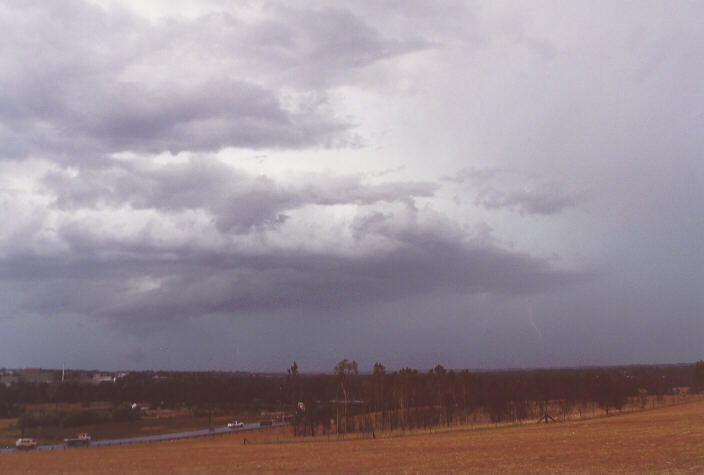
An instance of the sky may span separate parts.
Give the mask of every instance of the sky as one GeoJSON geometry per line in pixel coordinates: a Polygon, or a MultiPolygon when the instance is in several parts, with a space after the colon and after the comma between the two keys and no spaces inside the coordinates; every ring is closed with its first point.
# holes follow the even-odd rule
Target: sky
{"type": "Polygon", "coordinates": [[[218,1],[0,1],[0,295],[0,367],[283,371],[295,360],[303,372],[330,371],[342,358],[355,359],[364,372],[380,361],[389,369],[434,367],[488,369],[690,362],[704,358],[704,161],[704,3],[689,1],[532,1],[240,2],[218,1]]]}

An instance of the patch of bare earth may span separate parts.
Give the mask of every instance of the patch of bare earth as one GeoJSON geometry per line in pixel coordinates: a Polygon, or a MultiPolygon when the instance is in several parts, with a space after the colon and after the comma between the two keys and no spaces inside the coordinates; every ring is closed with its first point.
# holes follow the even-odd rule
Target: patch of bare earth
{"type": "Polygon", "coordinates": [[[126,446],[46,452],[0,454],[0,472],[174,472],[187,473],[233,471],[446,471],[579,471],[602,472],[704,471],[704,401],[689,404],[599,419],[545,425],[531,424],[497,429],[460,431],[388,439],[257,444],[256,439],[265,435],[246,435],[254,442],[243,446],[244,433],[182,441],[126,446]]]}

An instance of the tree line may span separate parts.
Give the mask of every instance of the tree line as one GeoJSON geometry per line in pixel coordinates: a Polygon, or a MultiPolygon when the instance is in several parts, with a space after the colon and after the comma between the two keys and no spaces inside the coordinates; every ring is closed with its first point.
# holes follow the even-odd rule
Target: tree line
{"type": "Polygon", "coordinates": [[[302,372],[295,362],[282,374],[262,374],[219,372],[132,372],[114,382],[104,382],[94,385],[71,381],[52,383],[15,382],[9,386],[0,385],[0,417],[16,417],[25,413],[25,405],[32,403],[85,403],[108,401],[117,409],[135,402],[145,403],[154,408],[188,408],[226,413],[277,411],[289,414],[295,435],[315,435],[318,431],[340,433],[404,429],[471,422],[479,413],[486,414],[492,422],[517,421],[540,417],[549,411],[551,417],[564,417],[577,408],[593,406],[609,411],[621,409],[628,399],[643,403],[671,392],[673,387],[688,386],[694,392],[704,389],[704,360],[691,365],[643,366],[495,371],[450,370],[438,365],[426,371],[410,368],[390,371],[381,363],[374,364],[371,373],[361,374],[356,361],[344,359],[334,366],[332,373],[312,374],[302,372]]]}
{"type": "Polygon", "coordinates": [[[628,400],[645,405],[650,397],[660,398],[679,386],[689,386],[693,393],[704,386],[704,361],[691,365],[526,370],[478,372],[448,370],[439,364],[427,372],[409,368],[388,372],[383,364],[376,363],[371,374],[360,375],[355,361],[343,360],[335,366],[333,374],[322,379],[301,376],[295,361],[287,373],[283,388],[288,408],[295,414],[292,421],[295,435],[315,435],[316,430],[333,431],[339,433],[424,428],[433,426],[470,423],[481,411],[493,422],[519,421],[547,416],[551,418],[567,417],[575,408],[598,407],[605,411],[620,410],[628,400]]]}

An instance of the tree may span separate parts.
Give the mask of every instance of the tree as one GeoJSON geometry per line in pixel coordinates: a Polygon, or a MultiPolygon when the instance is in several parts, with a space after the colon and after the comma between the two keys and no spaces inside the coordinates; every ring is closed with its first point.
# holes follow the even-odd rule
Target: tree
{"type": "Polygon", "coordinates": [[[508,390],[494,381],[490,383],[486,393],[486,397],[485,406],[489,414],[491,421],[496,423],[504,421],[508,413],[508,407],[509,403],[508,398],[508,390]]]}
{"type": "Polygon", "coordinates": [[[395,383],[395,392],[396,406],[398,413],[398,418],[397,422],[405,429],[413,422],[409,417],[409,408],[418,406],[418,392],[420,385],[420,379],[418,370],[409,368],[403,368],[396,374],[395,383]]]}
{"type": "Polygon", "coordinates": [[[638,391],[638,397],[639,403],[641,408],[645,408],[648,402],[648,391],[644,388],[639,388],[638,391]]]}
{"type": "Polygon", "coordinates": [[[377,361],[373,368],[372,380],[373,390],[373,411],[384,411],[385,388],[386,372],[385,366],[377,361]]]}
{"type": "Polygon", "coordinates": [[[284,397],[288,404],[294,411],[294,419],[293,424],[294,432],[294,436],[297,436],[299,431],[299,426],[303,425],[303,417],[304,419],[303,409],[299,406],[299,402],[302,402],[303,397],[299,372],[297,363],[294,361],[291,367],[287,369],[287,375],[283,384],[283,389],[284,397]]]}
{"type": "Polygon", "coordinates": [[[458,397],[461,408],[464,410],[466,415],[474,411],[479,404],[479,386],[476,377],[467,370],[463,370],[459,372],[457,385],[458,397]]]}
{"type": "Polygon", "coordinates": [[[603,372],[597,377],[594,389],[595,392],[594,399],[605,411],[608,416],[610,406],[620,410],[625,402],[626,397],[620,384],[612,378],[612,376],[605,372],[603,372]]]}
{"type": "Polygon", "coordinates": [[[288,403],[294,406],[301,400],[302,394],[300,375],[296,361],[294,361],[291,367],[287,369],[287,375],[284,382],[284,392],[288,403]]]}
{"type": "Polygon", "coordinates": [[[438,364],[429,372],[428,377],[430,385],[430,400],[426,402],[432,407],[440,406],[442,409],[442,417],[446,425],[450,425],[452,417],[452,411],[454,407],[454,399],[452,393],[452,382],[455,376],[453,371],[449,373],[442,365],[438,364]]]}
{"type": "Polygon", "coordinates": [[[704,390],[704,360],[696,361],[694,372],[694,385],[697,392],[704,390]]]}
{"type": "MultiPolygon", "coordinates": [[[[334,366],[334,372],[337,381],[338,395],[336,398],[336,406],[339,398],[339,392],[342,392],[344,403],[344,429],[343,433],[347,432],[349,425],[349,404],[351,384],[351,376],[355,376],[358,375],[358,368],[355,359],[350,362],[346,359],[344,359],[334,366]]],[[[337,432],[340,433],[339,412],[338,410],[337,421],[337,432]]]]}

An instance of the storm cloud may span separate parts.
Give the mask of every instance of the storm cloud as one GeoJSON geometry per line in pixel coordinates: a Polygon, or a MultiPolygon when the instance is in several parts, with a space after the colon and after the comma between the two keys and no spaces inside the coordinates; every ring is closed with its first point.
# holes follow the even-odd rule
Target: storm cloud
{"type": "Polygon", "coordinates": [[[585,278],[577,272],[554,270],[547,260],[505,249],[480,239],[429,208],[417,209],[414,200],[432,196],[438,185],[421,182],[384,182],[365,185],[358,176],[307,175],[286,185],[262,176],[252,176],[217,161],[198,160],[146,169],[131,163],[74,174],[49,172],[42,181],[55,197],[45,218],[54,228],[42,233],[47,224],[38,225],[34,234],[24,231],[24,248],[6,257],[0,276],[26,312],[78,314],[106,318],[117,326],[133,324],[137,320],[160,321],[217,313],[260,312],[298,307],[330,310],[440,291],[479,294],[511,295],[543,291],[585,278]],[[314,235],[296,239],[296,226],[310,225],[299,210],[314,207],[320,217],[349,206],[353,213],[325,234],[334,234],[334,245],[314,235]],[[53,242],[45,259],[26,255],[33,239],[39,241],[49,233],[53,242]]]}
{"type": "Polygon", "coordinates": [[[443,178],[447,182],[463,185],[475,193],[474,203],[490,210],[507,209],[523,215],[530,214],[549,215],[558,213],[566,208],[576,206],[588,199],[585,191],[565,191],[559,183],[548,181],[541,182],[528,174],[496,169],[469,170],[464,169],[457,172],[455,176],[443,178]]]}
{"type": "MultiPolygon", "coordinates": [[[[410,233],[404,230],[406,241],[400,241],[395,249],[358,256],[352,256],[283,250],[270,250],[265,254],[232,254],[196,253],[191,250],[173,251],[158,258],[146,245],[119,249],[124,257],[108,259],[87,258],[15,259],[4,261],[1,271],[3,287],[15,295],[16,311],[47,314],[74,314],[107,319],[118,328],[145,322],[173,324],[174,320],[214,313],[235,314],[297,308],[333,311],[348,306],[392,300],[441,291],[459,292],[466,295],[487,293],[501,295],[513,295],[543,291],[577,281],[579,277],[570,273],[553,271],[546,262],[492,248],[477,248],[439,241],[420,232],[410,233]]],[[[89,254],[91,247],[77,247],[82,254],[89,254]]],[[[100,251],[107,252],[105,243],[100,251]]]]}
{"type": "Polygon", "coordinates": [[[359,176],[307,175],[299,177],[293,184],[281,184],[264,175],[253,176],[215,160],[200,157],[181,164],[173,164],[148,168],[137,164],[116,162],[109,168],[82,170],[74,174],[64,171],[49,172],[44,178],[44,183],[55,195],[55,206],[63,210],[118,208],[127,205],[136,210],[153,210],[171,212],[182,212],[186,210],[204,210],[215,218],[217,227],[224,232],[232,231],[240,233],[281,222],[287,218],[285,212],[308,205],[366,205],[378,202],[412,202],[416,196],[432,196],[438,185],[430,182],[391,182],[375,184],[363,184],[359,176]]]}
{"type": "Polygon", "coordinates": [[[70,367],[281,370],[296,359],[304,370],[328,370],[343,357],[355,358],[365,368],[379,360],[390,366],[502,367],[690,361],[701,358],[704,221],[699,217],[704,190],[701,148],[704,69],[702,6],[687,1],[662,4],[550,2],[533,6],[464,1],[359,3],[326,1],[310,5],[291,2],[161,2],[68,0],[56,2],[0,2],[0,301],[0,362],[7,367],[66,365],[70,367]]]}
{"type": "Polygon", "coordinates": [[[345,9],[331,7],[317,10],[286,9],[249,24],[231,13],[207,14],[192,20],[176,19],[152,23],[115,4],[107,8],[77,0],[49,5],[7,3],[0,12],[0,25],[4,38],[0,51],[4,65],[0,80],[0,158],[18,159],[37,153],[56,156],[68,162],[95,159],[95,155],[126,151],[147,153],[193,151],[216,151],[226,147],[280,147],[341,146],[354,143],[353,123],[327,105],[326,85],[345,82],[347,73],[381,60],[426,47],[422,38],[384,38],[381,33],[345,9]]]}

